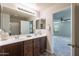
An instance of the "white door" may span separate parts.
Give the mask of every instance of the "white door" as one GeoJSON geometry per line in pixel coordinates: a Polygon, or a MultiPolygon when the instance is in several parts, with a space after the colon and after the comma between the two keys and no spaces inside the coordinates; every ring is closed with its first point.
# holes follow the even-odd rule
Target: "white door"
{"type": "Polygon", "coordinates": [[[72,17],[73,15],[72,20],[73,28],[72,32],[73,30],[72,34],[73,36],[72,35],[73,41],[73,45],[71,45],[73,48],[73,55],[78,56],[79,56],[79,3],[74,4],[73,2],[72,7],[72,17]]]}
{"type": "Polygon", "coordinates": [[[27,21],[21,21],[21,34],[29,34],[29,22],[27,21]]]}

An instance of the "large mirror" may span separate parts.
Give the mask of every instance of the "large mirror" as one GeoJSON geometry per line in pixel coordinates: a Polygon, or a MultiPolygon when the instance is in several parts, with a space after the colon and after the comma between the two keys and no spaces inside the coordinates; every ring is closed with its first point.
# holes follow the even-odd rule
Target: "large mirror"
{"type": "Polygon", "coordinates": [[[26,34],[32,34],[33,32],[33,22],[34,16],[26,14],[27,13],[20,12],[16,10],[12,9],[8,7],[6,7],[2,5],[0,5],[0,7],[2,7],[1,11],[0,14],[1,12],[0,23],[0,29],[4,31],[5,32],[9,33],[9,35],[13,35],[26,34]]]}
{"type": "Polygon", "coordinates": [[[28,17],[27,19],[23,19],[20,17],[15,17],[11,16],[10,19],[10,34],[13,35],[25,34],[29,34],[33,33],[33,21],[32,20],[28,20],[28,17]]]}

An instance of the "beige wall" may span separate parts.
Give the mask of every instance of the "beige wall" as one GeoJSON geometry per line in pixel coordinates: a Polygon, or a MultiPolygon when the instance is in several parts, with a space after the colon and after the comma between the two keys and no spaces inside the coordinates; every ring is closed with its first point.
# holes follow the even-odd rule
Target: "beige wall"
{"type": "Polygon", "coordinates": [[[54,13],[61,10],[69,7],[71,5],[69,4],[59,4],[55,5],[53,7],[53,5],[47,9],[46,9],[42,11],[40,11],[41,13],[40,12],[41,18],[46,18],[46,28],[48,32],[47,33],[48,38],[47,45],[47,49],[50,53],[52,51],[53,54],[52,46],[51,48],[52,44],[52,36],[53,26],[52,27],[53,16],[52,18],[53,14],[54,13]]]}
{"type": "Polygon", "coordinates": [[[1,3],[0,5],[0,29],[1,27],[1,3]]]}

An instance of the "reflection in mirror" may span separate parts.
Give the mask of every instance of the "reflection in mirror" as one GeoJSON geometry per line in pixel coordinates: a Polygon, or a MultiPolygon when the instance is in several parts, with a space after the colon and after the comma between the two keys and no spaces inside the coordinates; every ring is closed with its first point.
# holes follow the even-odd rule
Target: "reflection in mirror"
{"type": "Polygon", "coordinates": [[[45,19],[40,19],[36,20],[36,29],[45,29],[46,22],[45,19]]]}
{"type": "Polygon", "coordinates": [[[0,7],[2,7],[1,10],[2,8],[2,12],[0,12],[1,13],[0,24],[1,31],[2,29],[3,31],[8,33],[10,35],[16,35],[25,34],[29,34],[33,33],[33,22],[32,17],[35,17],[30,15],[29,15],[25,13],[20,12],[13,9],[7,7],[1,6],[0,7]],[[24,24],[20,23],[23,21],[24,21],[24,24]],[[25,31],[25,33],[22,32],[25,31]]]}
{"type": "Polygon", "coordinates": [[[32,21],[28,20],[27,19],[29,18],[25,19],[21,20],[23,19],[19,17],[15,17],[11,16],[10,19],[10,34],[13,35],[26,34],[32,34],[33,32],[33,21],[31,20],[32,21]]]}
{"type": "Polygon", "coordinates": [[[33,24],[32,26],[33,22],[34,21],[21,21],[20,23],[21,27],[20,25],[21,30],[21,34],[29,34],[33,33],[33,24]]]}

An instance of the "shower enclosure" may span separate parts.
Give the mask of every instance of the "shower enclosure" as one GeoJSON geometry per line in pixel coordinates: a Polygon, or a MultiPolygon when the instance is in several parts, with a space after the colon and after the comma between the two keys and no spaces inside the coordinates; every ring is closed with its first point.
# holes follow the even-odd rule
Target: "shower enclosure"
{"type": "Polygon", "coordinates": [[[53,14],[53,29],[52,42],[54,43],[52,43],[55,55],[60,56],[70,56],[71,54],[72,48],[73,47],[69,46],[72,42],[71,37],[71,10],[72,9],[68,8],[64,10],[53,14]]]}

